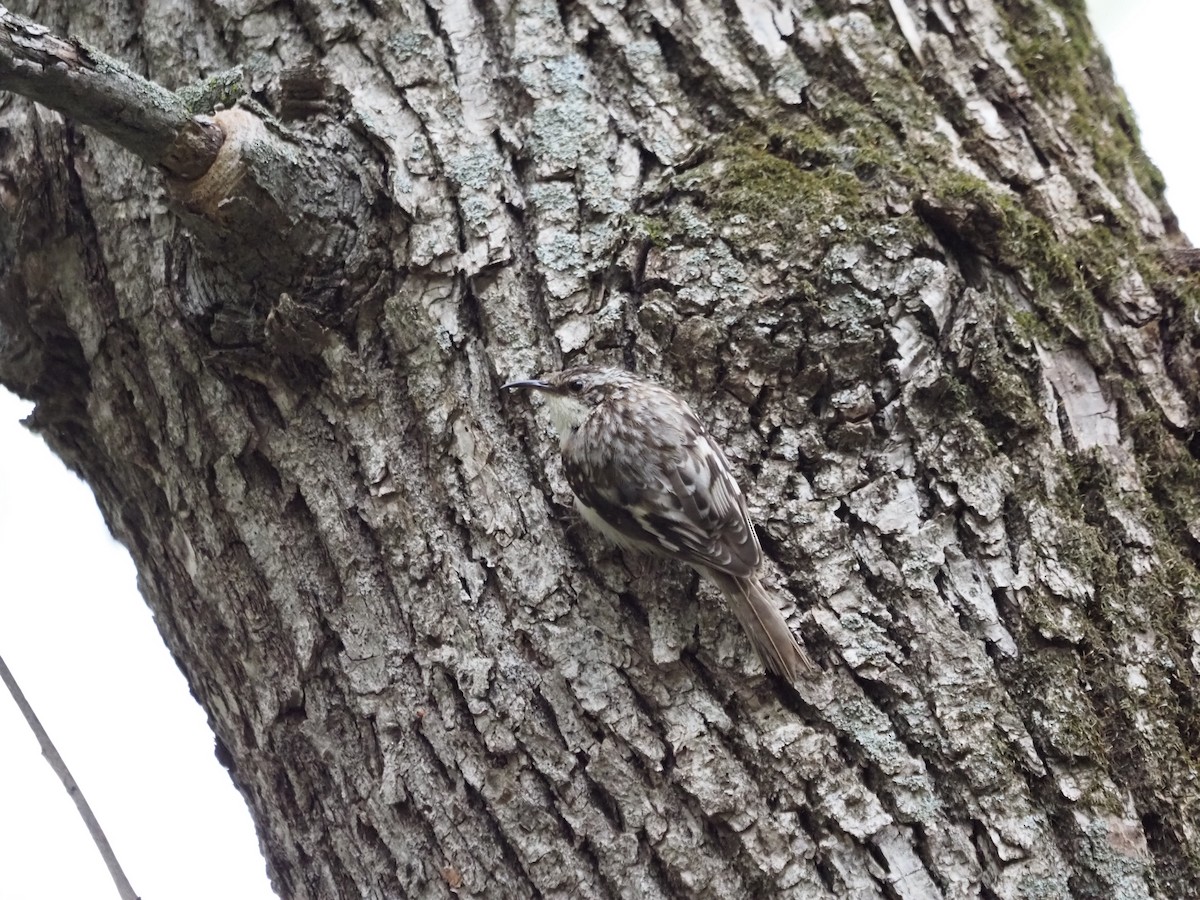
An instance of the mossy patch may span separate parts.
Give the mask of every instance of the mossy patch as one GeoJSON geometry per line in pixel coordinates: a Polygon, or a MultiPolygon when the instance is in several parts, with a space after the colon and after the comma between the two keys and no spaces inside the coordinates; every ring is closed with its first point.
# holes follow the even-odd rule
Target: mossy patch
{"type": "MultiPolygon", "coordinates": [[[[1064,650],[1047,650],[1027,658],[1016,674],[1014,689],[1027,696],[1031,712],[1044,725],[1037,736],[1044,752],[1063,760],[1085,759],[1105,769],[1110,748],[1099,717],[1088,699],[1089,687],[1088,676],[1081,670],[1077,654],[1064,650]]],[[[1114,812],[1120,812],[1119,800],[1114,799],[1114,812]]]]}
{"type": "Polygon", "coordinates": [[[1127,166],[1143,189],[1155,202],[1162,204],[1165,184],[1161,174],[1141,149],[1136,122],[1122,91],[1117,87],[1089,22],[1085,3],[1080,0],[1060,0],[1052,5],[1028,0],[1007,0],[1004,5],[1013,60],[1039,101],[1050,109],[1061,108],[1065,99],[1072,107],[1065,116],[1065,125],[1092,151],[1098,173],[1111,184],[1124,183],[1127,166]]]}
{"type": "Polygon", "coordinates": [[[1028,210],[1017,197],[974,176],[958,171],[948,171],[933,179],[918,206],[920,213],[946,241],[963,245],[1003,268],[1023,274],[1028,283],[1028,295],[1055,332],[1098,345],[1101,331],[1100,317],[1093,291],[1098,283],[1114,277],[1118,260],[1115,238],[1097,226],[1065,241],[1041,218],[1028,210]]]}
{"type": "Polygon", "coordinates": [[[1168,430],[1156,410],[1132,418],[1128,428],[1140,466],[1140,474],[1164,520],[1164,531],[1178,535],[1187,532],[1191,524],[1200,520],[1200,461],[1168,430]]]}
{"type": "Polygon", "coordinates": [[[690,174],[683,184],[703,193],[708,208],[718,220],[739,221],[751,227],[747,236],[777,239],[779,227],[826,224],[840,219],[846,228],[859,223],[866,210],[863,186],[858,177],[838,160],[832,143],[813,127],[787,131],[777,128],[766,131],[743,127],[718,141],[709,159],[690,174]]]}

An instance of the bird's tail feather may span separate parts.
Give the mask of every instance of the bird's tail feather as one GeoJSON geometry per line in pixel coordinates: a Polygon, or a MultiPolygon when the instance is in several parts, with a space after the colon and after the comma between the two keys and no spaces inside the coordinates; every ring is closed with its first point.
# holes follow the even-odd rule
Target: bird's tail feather
{"type": "Polygon", "coordinates": [[[813,670],[815,666],[792,632],[772,597],[763,586],[757,576],[740,577],[717,571],[708,570],[706,574],[723,593],[731,609],[750,639],[752,645],[767,669],[793,681],[802,670],[813,670]]]}

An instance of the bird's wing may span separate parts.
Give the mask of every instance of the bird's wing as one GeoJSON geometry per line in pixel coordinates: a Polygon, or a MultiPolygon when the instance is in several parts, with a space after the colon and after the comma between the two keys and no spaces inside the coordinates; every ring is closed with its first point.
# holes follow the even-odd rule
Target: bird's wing
{"type": "Polygon", "coordinates": [[[564,472],[579,501],[628,541],[693,564],[712,568],[738,577],[752,574],[761,562],[761,550],[742,495],[722,451],[692,415],[682,423],[676,420],[664,428],[645,427],[621,434],[616,441],[606,440],[603,433],[585,431],[587,424],[564,445],[564,472]]]}

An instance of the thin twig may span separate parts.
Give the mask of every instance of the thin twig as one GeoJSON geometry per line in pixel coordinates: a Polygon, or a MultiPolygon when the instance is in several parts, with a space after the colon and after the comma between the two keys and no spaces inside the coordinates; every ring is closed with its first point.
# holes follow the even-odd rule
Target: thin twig
{"type": "Polygon", "coordinates": [[[73,800],[107,867],[122,900],[140,900],[127,879],[105,835],[68,768],[53,744],[1,656],[0,658],[0,679],[4,682],[41,746],[42,753],[60,779],[73,800]]]}
{"type": "Polygon", "coordinates": [[[178,178],[193,179],[207,171],[224,139],[224,133],[210,117],[193,115],[184,100],[170,90],[139,76],[121,63],[76,39],[62,39],[40,24],[13,13],[0,4],[0,90],[13,91],[98,130],[152,165],[159,165],[178,178]]]}

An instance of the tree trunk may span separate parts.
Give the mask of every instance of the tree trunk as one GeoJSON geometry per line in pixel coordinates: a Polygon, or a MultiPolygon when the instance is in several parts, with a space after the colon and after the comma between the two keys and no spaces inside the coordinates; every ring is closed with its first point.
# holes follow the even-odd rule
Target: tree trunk
{"type": "Polygon", "coordinates": [[[1078,0],[911,0],[910,43],[886,3],[635,3],[124,4],[90,4],[36,3],[43,25],[84,38],[169,89],[239,63],[272,133],[311,154],[295,169],[264,163],[312,220],[254,228],[201,201],[109,140],[10,93],[0,105],[0,381],[38,404],[30,423],[91,485],[115,535],[132,551],[145,597],[209,719],[261,832],[274,885],[284,898],[431,897],[1185,897],[1200,880],[1200,510],[1197,505],[1196,277],[1163,266],[1164,252],[1184,245],[1078,0]],[[545,417],[496,386],[582,359],[628,365],[684,393],[728,450],[761,529],[771,582],[822,671],[791,686],[765,675],[721,598],[681,567],[614,549],[577,522],[545,417]]]}

